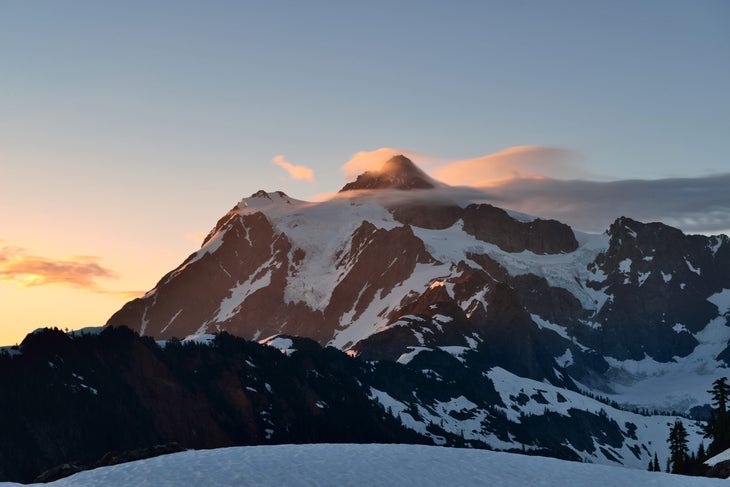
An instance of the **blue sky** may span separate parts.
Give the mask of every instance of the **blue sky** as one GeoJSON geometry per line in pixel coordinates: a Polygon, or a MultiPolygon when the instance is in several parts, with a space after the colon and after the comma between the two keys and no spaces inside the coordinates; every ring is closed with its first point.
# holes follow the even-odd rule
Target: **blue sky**
{"type": "MultiPolygon", "coordinates": [[[[44,139],[46,150],[61,151],[80,165],[119,164],[133,170],[153,164],[162,171],[195,172],[202,161],[225,170],[267,164],[276,153],[316,169],[323,181],[355,152],[386,146],[403,147],[448,158],[474,157],[516,145],[546,145],[576,149],[593,172],[612,178],[652,178],[726,171],[730,153],[724,140],[730,131],[730,5],[724,2],[119,2],[5,2],[3,6],[0,51],[5,66],[2,85],[4,147],[22,151],[44,139]]],[[[269,172],[260,167],[262,185],[270,182],[269,172]]]]}
{"type": "MultiPolygon", "coordinates": [[[[0,1],[0,221],[0,245],[53,259],[65,256],[95,256],[116,274],[116,288],[146,289],[197,246],[183,236],[205,232],[239,198],[260,189],[280,189],[300,199],[335,191],[345,183],[341,168],[356,152],[394,146],[449,160],[477,158],[516,146],[549,147],[570,152],[576,176],[607,180],[705,177],[730,172],[730,3],[724,1],[424,2],[64,1],[0,1]],[[293,179],[271,160],[277,155],[314,172],[314,182],[293,179]]],[[[7,302],[39,289],[0,283],[0,298],[7,302]]]]}

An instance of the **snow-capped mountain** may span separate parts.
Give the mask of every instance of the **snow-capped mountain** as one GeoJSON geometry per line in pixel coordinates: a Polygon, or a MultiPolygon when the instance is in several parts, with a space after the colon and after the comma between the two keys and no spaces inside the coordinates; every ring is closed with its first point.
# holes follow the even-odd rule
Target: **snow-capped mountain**
{"type": "MultiPolygon", "coordinates": [[[[396,414],[409,411],[413,429],[437,438],[434,428],[469,438],[469,420],[483,425],[473,429],[474,440],[496,448],[521,448],[531,443],[509,428],[497,435],[487,427],[489,415],[505,414],[514,425],[527,422],[520,411],[552,418],[572,417],[560,429],[578,428],[579,411],[588,412],[596,429],[601,405],[587,405],[586,391],[631,408],[688,411],[707,402],[706,389],[730,361],[730,239],[686,234],[665,225],[620,218],[602,235],[581,233],[558,221],[537,218],[494,207],[472,192],[447,186],[432,179],[401,155],[386,162],[381,171],[367,172],[345,186],[335,198],[316,203],[295,200],[280,192],[258,192],[242,200],[214,226],[201,247],[143,297],[130,302],[110,318],[108,325],[123,325],[159,339],[225,331],[251,340],[279,334],[308,337],[364,359],[424,365],[419,370],[432,381],[423,396],[391,383],[389,392],[373,385],[372,396],[396,414]],[[468,386],[492,387],[496,395],[470,398],[474,391],[444,386],[435,394],[433,386],[453,371],[481,376],[468,386]]],[[[555,444],[586,460],[642,464],[664,439],[636,430],[637,418],[627,419],[613,409],[609,418],[618,437],[609,451],[606,438],[577,446],[566,435],[542,430],[542,443],[551,435],[555,444]]]]}

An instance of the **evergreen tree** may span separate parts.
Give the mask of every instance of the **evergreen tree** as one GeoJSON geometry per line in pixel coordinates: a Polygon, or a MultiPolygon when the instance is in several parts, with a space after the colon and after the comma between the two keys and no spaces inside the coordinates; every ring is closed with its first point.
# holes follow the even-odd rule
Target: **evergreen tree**
{"type": "Polygon", "coordinates": [[[653,462],[650,458],[648,465],[648,470],[649,472],[653,472],[654,471],[654,467],[653,462]]]}
{"type": "Polygon", "coordinates": [[[727,415],[727,409],[728,399],[730,396],[730,386],[727,382],[727,377],[723,377],[714,381],[712,389],[708,391],[711,395],[713,399],[713,403],[717,409],[718,415],[727,415]]]}
{"type": "Polygon", "coordinates": [[[671,471],[673,473],[686,473],[686,467],[688,460],[688,455],[689,451],[688,444],[688,434],[681,420],[677,419],[674,424],[670,429],[668,440],[670,451],[671,471]]]}
{"type": "Polygon", "coordinates": [[[661,468],[659,462],[656,452],[655,451],[653,462],[653,471],[657,472],[661,472],[661,468]]]}
{"type": "Polygon", "coordinates": [[[712,411],[705,428],[705,437],[712,438],[707,451],[708,454],[714,455],[730,448],[730,420],[728,412],[728,402],[730,399],[730,386],[727,382],[727,378],[723,377],[713,382],[713,388],[708,391],[712,397],[712,402],[715,407],[712,411]]]}

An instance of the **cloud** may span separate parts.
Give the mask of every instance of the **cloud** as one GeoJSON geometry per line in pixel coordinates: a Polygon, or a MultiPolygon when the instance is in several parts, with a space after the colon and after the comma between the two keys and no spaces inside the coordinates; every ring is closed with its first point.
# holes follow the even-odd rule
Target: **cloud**
{"type": "Polygon", "coordinates": [[[338,193],[336,192],[329,192],[327,193],[320,193],[310,196],[312,197],[306,198],[310,201],[317,202],[321,202],[337,197],[338,193]]]}
{"type": "Polygon", "coordinates": [[[568,178],[584,177],[588,174],[582,173],[575,163],[579,158],[578,154],[567,149],[538,146],[514,146],[495,153],[471,159],[452,161],[444,164],[432,171],[433,176],[437,179],[452,185],[493,186],[514,179],[568,178]]]}
{"type": "Polygon", "coordinates": [[[112,271],[100,265],[96,256],[77,256],[60,259],[51,259],[37,256],[27,255],[22,248],[5,246],[0,251],[0,280],[9,282],[24,287],[38,286],[52,284],[59,284],[88,289],[99,292],[103,292],[98,286],[96,280],[100,278],[112,278],[117,277],[112,271]]]}
{"type": "Polygon", "coordinates": [[[691,233],[709,233],[726,232],[730,227],[730,202],[727,189],[730,185],[730,173],[693,178],[673,178],[653,180],[625,180],[602,182],[581,180],[527,179],[509,181],[497,186],[488,188],[489,194],[484,194],[498,205],[537,216],[557,219],[585,231],[604,231],[618,216],[626,216],[644,222],[659,221],[691,233]]]}
{"type": "MultiPolygon", "coordinates": [[[[626,216],[643,222],[660,221],[689,233],[727,233],[730,228],[730,199],[727,195],[730,184],[730,173],[691,178],[673,178],[650,180],[630,180],[602,181],[580,167],[581,155],[569,149],[543,146],[517,146],[476,158],[457,160],[440,159],[416,152],[392,148],[383,148],[373,151],[356,153],[342,168],[349,181],[366,170],[379,169],[388,158],[398,154],[406,155],[434,178],[453,186],[443,190],[431,190],[429,198],[439,198],[454,202],[458,200],[476,200],[539,217],[557,219],[578,229],[590,232],[603,232],[617,217],[626,216]]],[[[390,198],[410,198],[416,195],[391,195],[390,198]]]]}
{"type": "Polygon", "coordinates": [[[310,182],[315,182],[313,169],[300,165],[294,165],[286,161],[283,155],[276,155],[272,160],[272,162],[287,171],[293,179],[304,180],[310,182]]]}
{"type": "Polygon", "coordinates": [[[413,151],[395,148],[382,148],[372,151],[356,152],[342,169],[346,179],[351,180],[366,171],[379,170],[388,159],[399,154],[406,156],[436,179],[451,185],[490,186],[512,179],[571,178],[589,177],[588,173],[581,170],[576,163],[580,160],[579,154],[571,150],[561,148],[538,146],[515,146],[490,154],[474,158],[458,160],[439,158],[413,151]]]}

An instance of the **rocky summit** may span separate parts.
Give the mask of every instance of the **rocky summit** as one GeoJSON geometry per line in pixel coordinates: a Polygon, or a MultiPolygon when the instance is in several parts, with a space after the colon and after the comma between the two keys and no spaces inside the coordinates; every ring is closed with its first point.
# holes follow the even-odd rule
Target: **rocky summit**
{"type": "Polygon", "coordinates": [[[396,155],[385,162],[379,170],[366,172],[358,176],[356,181],[346,184],[341,190],[341,192],[358,190],[389,189],[407,190],[414,189],[428,189],[433,188],[438,184],[421,170],[409,159],[402,155],[396,155]]]}

